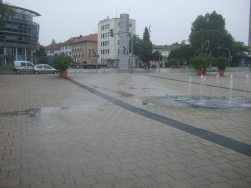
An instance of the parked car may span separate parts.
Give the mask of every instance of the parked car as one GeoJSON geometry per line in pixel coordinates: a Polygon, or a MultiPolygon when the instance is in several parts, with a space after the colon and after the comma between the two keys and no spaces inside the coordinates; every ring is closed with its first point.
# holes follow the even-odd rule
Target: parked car
{"type": "Polygon", "coordinates": [[[34,68],[34,66],[31,62],[27,61],[14,61],[14,64],[13,71],[17,71],[15,72],[18,73],[18,74],[22,72],[32,72],[34,68]]]}
{"type": "Polygon", "coordinates": [[[52,73],[54,74],[58,73],[58,70],[54,69],[54,68],[47,64],[38,64],[34,66],[34,74],[48,73],[52,73]]]}

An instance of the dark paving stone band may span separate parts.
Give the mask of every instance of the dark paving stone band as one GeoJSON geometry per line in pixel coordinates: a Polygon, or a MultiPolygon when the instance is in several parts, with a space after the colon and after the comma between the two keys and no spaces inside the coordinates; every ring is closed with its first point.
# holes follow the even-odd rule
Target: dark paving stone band
{"type": "Polygon", "coordinates": [[[172,127],[186,132],[217,144],[223,146],[227,148],[246,155],[250,157],[251,157],[251,145],[223,136],[206,130],[189,125],[163,116],[158,115],[131,105],[98,91],[94,89],[69,78],[67,78],[67,80],[92,93],[116,105],[128,110],[137,114],[151,119],[167,125],[172,127]]]}

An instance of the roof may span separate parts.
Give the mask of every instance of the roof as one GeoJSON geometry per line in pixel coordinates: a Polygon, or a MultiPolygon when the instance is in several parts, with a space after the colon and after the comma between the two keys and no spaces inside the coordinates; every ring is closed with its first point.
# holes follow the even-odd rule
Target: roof
{"type": "Polygon", "coordinates": [[[154,45],[153,43],[152,48],[153,49],[158,49],[164,51],[170,51],[181,47],[182,45],[183,47],[183,44],[179,44],[175,43],[171,45],[154,45]]]}
{"type": "Polygon", "coordinates": [[[10,6],[14,9],[18,9],[29,12],[30,13],[34,16],[42,16],[40,14],[34,11],[32,11],[28,9],[23,8],[15,6],[10,6]]]}
{"type": "Polygon", "coordinates": [[[45,47],[44,49],[47,50],[60,50],[60,44],[62,43],[55,43],[51,44],[45,47]]]}
{"type": "Polygon", "coordinates": [[[74,42],[72,43],[77,43],[81,42],[92,41],[97,42],[98,40],[98,35],[96,32],[95,34],[91,34],[86,36],[81,37],[81,38],[74,42]]]}
{"type": "Polygon", "coordinates": [[[82,35],[79,37],[73,37],[64,42],[59,45],[61,46],[67,45],[71,44],[76,41],[82,37],[82,35]]]}

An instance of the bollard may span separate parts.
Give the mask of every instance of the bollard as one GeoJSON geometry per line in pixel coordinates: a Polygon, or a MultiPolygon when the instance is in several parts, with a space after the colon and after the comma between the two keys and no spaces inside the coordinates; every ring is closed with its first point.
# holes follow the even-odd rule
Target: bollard
{"type": "Polygon", "coordinates": [[[76,65],[75,67],[75,76],[76,74],[76,65]]]}

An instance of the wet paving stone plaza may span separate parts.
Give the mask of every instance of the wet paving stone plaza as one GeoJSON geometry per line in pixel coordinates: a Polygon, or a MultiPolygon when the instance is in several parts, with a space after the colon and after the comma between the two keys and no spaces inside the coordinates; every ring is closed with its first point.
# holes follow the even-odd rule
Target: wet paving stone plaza
{"type": "Polygon", "coordinates": [[[71,70],[68,79],[63,79],[56,75],[0,75],[0,187],[9,188],[114,188],[138,187],[143,188],[183,188],[187,187],[214,188],[251,187],[251,100],[250,71],[242,71],[226,72],[224,77],[217,77],[217,72],[209,72],[203,77],[197,76],[195,72],[177,72],[139,71],[132,74],[128,72],[118,72],[114,69],[93,71],[91,75],[88,69],[82,73],[71,70]]]}

